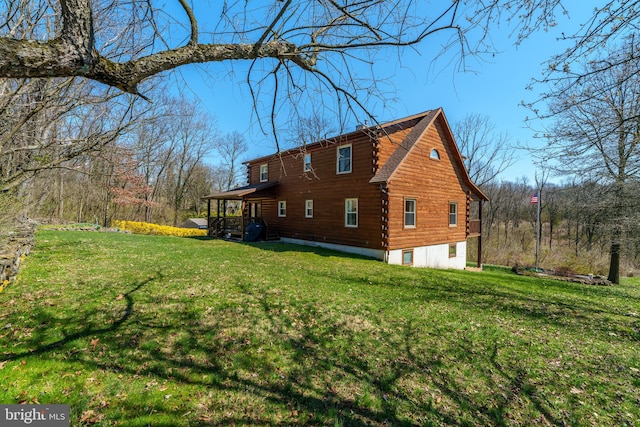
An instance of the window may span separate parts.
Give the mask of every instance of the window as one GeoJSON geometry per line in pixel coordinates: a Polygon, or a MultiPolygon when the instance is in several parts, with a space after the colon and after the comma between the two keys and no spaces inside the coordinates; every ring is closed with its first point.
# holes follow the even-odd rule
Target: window
{"type": "Polygon", "coordinates": [[[286,201],[278,201],[278,216],[281,217],[286,217],[286,201]]]}
{"type": "Polygon", "coordinates": [[[449,245],[449,258],[455,258],[457,255],[457,244],[454,243],[449,245]]]}
{"type": "Polygon", "coordinates": [[[358,227],[358,198],[354,199],[345,199],[345,227],[349,227],[356,228],[358,227]]]}
{"type": "Polygon", "coordinates": [[[437,149],[432,149],[430,153],[430,158],[436,160],[440,160],[440,156],[439,153],[437,149]]]}
{"type": "Polygon", "coordinates": [[[404,218],[404,228],[414,228],[416,225],[416,199],[405,199],[404,218]]]}
{"type": "Polygon", "coordinates": [[[346,145],[337,148],[337,174],[350,173],[352,170],[352,145],[346,145]]]}
{"type": "Polygon", "coordinates": [[[456,226],[457,224],[457,216],[458,212],[457,207],[457,203],[453,202],[449,202],[449,225],[452,226],[456,226]]]}
{"type": "Polygon", "coordinates": [[[305,203],[305,217],[308,218],[312,218],[313,216],[313,200],[306,200],[305,203]]]}
{"type": "Polygon", "coordinates": [[[268,181],[268,164],[264,164],[260,166],[260,182],[264,182],[268,181]]]}
{"type": "Polygon", "coordinates": [[[402,264],[405,265],[413,265],[413,250],[406,250],[402,252],[402,264]]]}
{"type": "Polygon", "coordinates": [[[311,153],[306,153],[305,155],[304,153],[303,168],[303,172],[308,172],[312,170],[311,161],[311,153]]]}

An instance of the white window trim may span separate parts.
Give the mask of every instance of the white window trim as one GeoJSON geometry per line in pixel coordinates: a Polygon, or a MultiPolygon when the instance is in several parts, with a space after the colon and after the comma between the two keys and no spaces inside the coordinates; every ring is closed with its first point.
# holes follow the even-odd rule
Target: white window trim
{"type": "Polygon", "coordinates": [[[278,217],[286,217],[286,201],[278,201],[278,206],[277,204],[278,210],[278,217]]]}
{"type": "Polygon", "coordinates": [[[305,218],[313,218],[313,200],[305,200],[305,218]]]}
{"type": "Polygon", "coordinates": [[[344,221],[345,227],[350,228],[358,228],[358,199],[356,198],[347,198],[349,199],[345,199],[345,214],[344,221]],[[355,210],[350,212],[348,210],[348,206],[350,201],[355,201],[355,210]],[[355,224],[349,224],[348,221],[349,214],[355,214],[355,224]]]}
{"type": "Polygon", "coordinates": [[[404,228],[416,228],[417,224],[417,199],[412,197],[408,197],[404,199],[403,208],[404,213],[403,216],[403,224],[404,228]],[[413,213],[413,224],[409,225],[406,223],[406,219],[407,213],[409,213],[406,209],[406,205],[407,201],[413,201],[413,205],[414,209],[412,213],[413,213]]]}
{"type": "Polygon", "coordinates": [[[347,174],[352,172],[353,168],[353,151],[352,144],[346,144],[344,145],[338,146],[336,150],[336,174],[347,174]],[[340,171],[340,150],[349,147],[350,154],[349,161],[349,170],[347,171],[340,171]]]}
{"type": "Polygon", "coordinates": [[[268,180],[268,164],[263,164],[261,165],[260,166],[260,171],[259,175],[260,178],[260,182],[267,182],[268,180]],[[263,167],[265,170],[265,176],[263,179],[263,167]]]}
{"type": "Polygon", "coordinates": [[[312,153],[305,153],[303,157],[303,172],[308,172],[312,171],[311,154],[312,153]],[[307,164],[306,159],[308,155],[309,161],[307,164]]]}
{"type": "Polygon", "coordinates": [[[450,227],[456,227],[458,224],[458,213],[459,215],[458,207],[458,203],[456,202],[449,202],[448,217],[449,228],[450,227]],[[452,213],[451,212],[451,205],[455,206],[455,223],[452,223],[451,218],[452,213]]]}

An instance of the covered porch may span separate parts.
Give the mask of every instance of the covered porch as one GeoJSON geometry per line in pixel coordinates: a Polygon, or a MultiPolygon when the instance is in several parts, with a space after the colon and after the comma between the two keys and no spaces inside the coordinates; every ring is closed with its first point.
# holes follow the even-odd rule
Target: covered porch
{"type": "Polygon", "coordinates": [[[466,220],[466,233],[467,239],[472,239],[477,241],[476,247],[471,252],[475,252],[477,268],[481,270],[483,261],[482,258],[482,219],[483,203],[485,199],[478,197],[474,197],[470,191],[467,195],[466,220]]]}
{"type": "Polygon", "coordinates": [[[208,237],[250,241],[274,239],[274,231],[270,230],[262,214],[263,201],[275,201],[275,187],[278,182],[270,182],[254,185],[250,185],[223,192],[215,193],[201,198],[207,201],[208,237]]]}

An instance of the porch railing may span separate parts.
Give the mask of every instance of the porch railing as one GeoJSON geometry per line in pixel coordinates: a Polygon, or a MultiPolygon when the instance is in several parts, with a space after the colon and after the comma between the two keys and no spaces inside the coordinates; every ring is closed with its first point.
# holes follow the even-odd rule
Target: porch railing
{"type": "Polygon", "coordinates": [[[473,220],[469,220],[469,234],[480,234],[481,232],[481,220],[477,219],[473,220]]]}
{"type": "Polygon", "coordinates": [[[211,217],[209,223],[209,235],[212,237],[224,237],[227,235],[235,235],[242,234],[243,226],[243,221],[242,217],[211,217]]]}

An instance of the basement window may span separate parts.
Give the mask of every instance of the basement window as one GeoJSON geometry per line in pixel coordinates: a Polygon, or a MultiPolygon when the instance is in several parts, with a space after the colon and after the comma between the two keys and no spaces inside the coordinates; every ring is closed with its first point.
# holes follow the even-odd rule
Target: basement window
{"type": "Polygon", "coordinates": [[[455,258],[457,255],[457,244],[454,243],[449,245],[449,258],[455,258]]]}
{"type": "Polygon", "coordinates": [[[404,250],[402,253],[402,264],[405,265],[413,265],[413,250],[404,250]]]}

